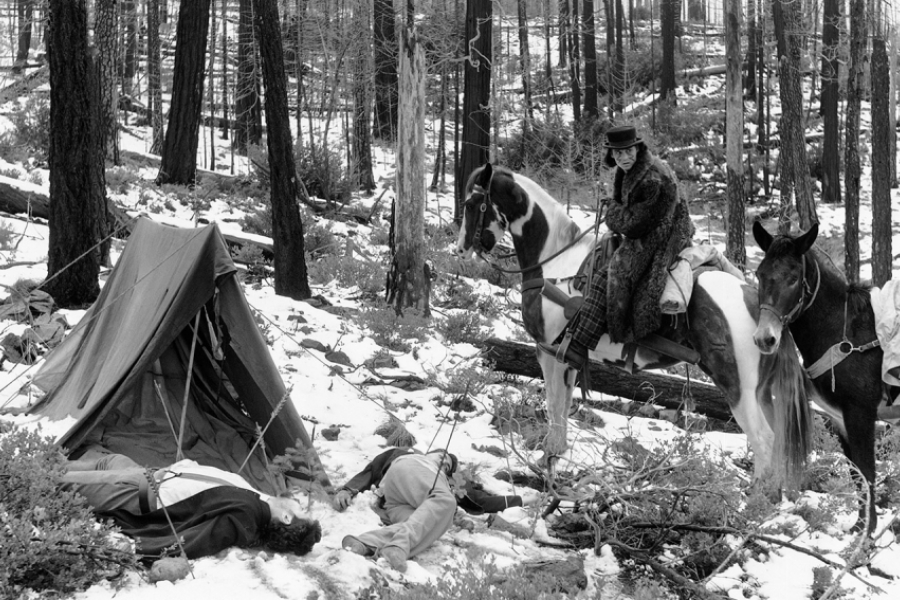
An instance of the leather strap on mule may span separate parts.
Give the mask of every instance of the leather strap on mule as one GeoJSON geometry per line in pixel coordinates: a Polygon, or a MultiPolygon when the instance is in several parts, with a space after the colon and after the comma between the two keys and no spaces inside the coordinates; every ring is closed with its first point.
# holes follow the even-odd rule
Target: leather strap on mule
{"type": "Polygon", "coordinates": [[[808,376],[812,379],[816,379],[830,370],[832,371],[832,391],[835,391],[835,379],[833,371],[834,367],[839,364],[853,353],[857,351],[861,353],[879,346],[880,342],[876,339],[866,344],[859,346],[854,346],[850,341],[846,339],[832,346],[814,363],[806,369],[808,376]]]}

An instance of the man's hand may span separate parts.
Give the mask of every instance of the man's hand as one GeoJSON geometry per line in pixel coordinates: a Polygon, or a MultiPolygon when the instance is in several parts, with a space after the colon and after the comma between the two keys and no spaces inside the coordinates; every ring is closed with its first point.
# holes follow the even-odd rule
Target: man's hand
{"type": "Polygon", "coordinates": [[[337,493],[333,499],[333,507],[338,511],[343,511],[351,504],[352,500],[352,495],[350,491],[342,489],[337,493]]]}

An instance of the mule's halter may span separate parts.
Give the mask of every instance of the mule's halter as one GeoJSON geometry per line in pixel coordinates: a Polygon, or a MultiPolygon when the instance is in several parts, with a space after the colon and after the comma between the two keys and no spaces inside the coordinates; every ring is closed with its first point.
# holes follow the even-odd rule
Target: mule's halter
{"type": "Polygon", "coordinates": [[[816,269],[816,275],[817,279],[815,289],[811,290],[806,277],[806,254],[801,255],[801,267],[802,273],[801,278],[802,284],[800,296],[797,302],[791,310],[786,315],[781,315],[775,307],[770,304],[764,303],[760,304],[760,312],[767,310],[772,313],[781,323],[783,328],[787,326],[798,318],[807,309],[813,304],[817,296],[821,282],[821,275],[818,263],[814,262],[816,269]],[[808,295],[808,301],[804,301],[808,295]]]}

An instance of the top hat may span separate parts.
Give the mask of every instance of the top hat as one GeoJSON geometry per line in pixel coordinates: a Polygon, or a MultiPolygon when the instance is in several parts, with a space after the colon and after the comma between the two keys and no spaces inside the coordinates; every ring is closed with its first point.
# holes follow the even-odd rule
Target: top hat
{"type": "Polygon", "coordinates": [[[635,126],[624,125],[611,128],[606,132],[607,138],[604,147],[611,149],[625,149],[636,145],[642,143],[642,139],[637,136],[635,126]]]}

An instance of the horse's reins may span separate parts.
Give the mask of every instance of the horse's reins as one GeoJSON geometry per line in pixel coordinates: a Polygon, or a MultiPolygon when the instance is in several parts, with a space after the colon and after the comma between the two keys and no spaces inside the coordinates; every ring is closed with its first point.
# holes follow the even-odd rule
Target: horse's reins
{"type": "MultiPolygon", "coordinates": [[[[806,369],[807,375],[813,380],[830,371],[832,392],[834,392],[836,384],[834,372],[834,368],[854,352],[862,353],[879,346],[880,342],[877,338],[865,344],[854,346],[847,336],[847,319],[849,294],[845,294],[844,305],[844,316],[842,340],[829,348],[822,356],[806,369]]],[[[790,312],[782,316],[771,304],[760,304],[760,311],[767,310],[773,313],[781,322],[783,327],[787,327],[809,308],[814,303],[821,285],[821,273],[818,263],[814,262],[816,267],[817,281],[815,289],[811,294],[808,302],[804,302],[804,296],[810,292],[810,287],[806,279],[806,254],[801,257],[803,285],[799,301],[790,312]]]]}

